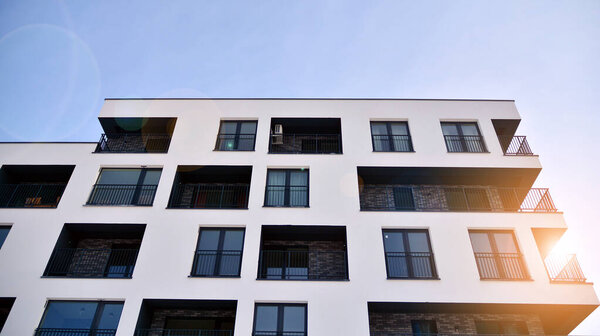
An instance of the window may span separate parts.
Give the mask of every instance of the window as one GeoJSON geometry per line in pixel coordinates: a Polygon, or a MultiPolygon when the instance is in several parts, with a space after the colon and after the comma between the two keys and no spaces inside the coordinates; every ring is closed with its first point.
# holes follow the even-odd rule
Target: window
{"type": "Polygon", "coordinates": [[[373,146],[373,150],[377,152],[412,152],[413,148],[407,122],[371,122],[371,129],[373,146]]]}
{"type": "Polygon", "coordinates": [[[477,123],[473,122],[442,122],[441,124],[448,152],[488,152],[479,131],[477,123]]]}
{"type": "Polygon", "coordinates": [[[150,206],[152,205],[162,169],[131,169],[103,168],[90,196],[87,204],[94,205],[137,205],[150,206]]]}
{"type": "Polygon", "coordinates": [[[422,278],[437,278],[429,237],[427,230],[384,230],[383,235],[387,272],[388,278],[403,278],[407,279],[422,278]]]}
{"type": "Polygon", "coordinates": [[[483,335],[487,334],[502,335],[529,335],[528,329],[525,322],[521,321],[476,321],[476,326],[477,334],[481,334],[483,335]]]}
{"type": "MultiPolygon", "coordinates": [[[[309,250],[308,246],[266,246],[261,252],[261,267],[259,277],[261,279],[273,279],[302,280],[309,279],[309,250]]],[[[322,262],[326,263],[327,259],[322,262]]]]}
{"type": "Polygon", "coordinates": [[[469,231],[470,238],[473,248],[477,265],[481,279],[517,280],[530,279],[528,274],[517,244],[516,239],[512,231],[478,231],[469,231]]]}
{"type": "Polygon", "coordinates": [[[240,272],[244,234],[244,229],[214,229],[201,229],[199,235],[198,243],[191,276],[216,277],[232,277],[239,276],[240,272]]]}
{"type": "Polygon", "coordinates": [[[272,207],[308,207],[309,204],[308,199],[308,170],[302,169],[293,170],[273,169],[268,169],[267,182],[265,197],[265,206],[272,207]]]}
{"type": "Polygon", "coordinates": [[[255,138],[257,125],[257,121],[222,121],[220,127],[215,150],[220,151],[253,151],[255,146],[255,138]]]}
{"type": "Polygon", "coordinates": [[[432,320],[413,320],[412,322],[411,320],[412,334],[415,335],[428,335],[430,336],[438,333],[437,328],[436,321],[432,320]]]}
{"type": "Polygon", "coordinates": [[[253,336],[270,336],[274,335],[289,336],[307,336],[307,306],[304,304],[256,304],[255,309],[254,329],[253,336]]]}
{"type": "Polygon", "coordinates": [[[0,226],[0,249],[5,241],[10,230],[10,227],[8,226],[0,226]]]}
{"type": "Polygon", "coordinates": [[[71,334],[70,330],[77,329],[77,335],[98,335],[95,330],[102,330],[101,334],[110,336],[115,335],[123,307],[123,302],[81,301],[49,301],[45,312],[36,335],[40,336],[45,335],[71,334]]]}

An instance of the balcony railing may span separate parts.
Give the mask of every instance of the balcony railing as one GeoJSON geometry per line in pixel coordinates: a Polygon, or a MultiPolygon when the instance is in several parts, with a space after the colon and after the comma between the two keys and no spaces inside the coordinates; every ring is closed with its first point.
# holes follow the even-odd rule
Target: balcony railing
{"type": "Polygon", "coordinates": [[[219,330],[197,329],[137,329],[134,334],[134,336],[233,336],[233,330],[219,330]]]}
{"type": "Polygon", "coordinates": [[[53,253],[49,261],[45,276],[68,277],[75,277],[84,278],[88,277],[107,278],[131,278],[139,251],[138,249],[123,249],[81,248],[57,248],[53,253]]]}
{"type": "Polygon", "coordinates": [[[265,250],[260,252],[258,279],[300,280],[348,280],[346,251],[293,251],[265,250]]]}
{"type": "Polygon", "coordinates": [[[552,282],[573,283],[585,283],[586,279],[574,253],[568,255],[550,255],[545,259],[545,263],[548,274],[552,282]]]}
{"type": "Polygon", "coordinates": [[[481,279],[492,280],[524,280],[531,279],[527,271],[521,254],[517,253],[484,253],[476,252],[475,257],[480,276],[481,279]]]}
{"type": "Polygon", "coordinates": [[[504,155],[519,156],[529,156],[534,155],[527,141],[526,136],[499,136],[500,143],[504,152],[504,155]]]}
{"type": "Polygon", "coordinates": [[[477,212],[556,212],[557,210],[547,188],[510,188],[487,186],[454,186],[432,185],[365,185],[360,187],[360,202],[361,210],[365,211],[454,211],[477,212]]]}
{"type": "Polygon", "coordinates": [[[208,277],[219,276],[226,277],[239,276],[241,263],[242,251],[240,250],[198,250],[195,254],[194,265],[192,271],[191,276],[203,276],[208,277]]]}
{"type": "Polygon", "coordinates": [[[239,134],[231,133],[229,134],[219,134],[217,137],[217,141],[216,145],[215,150],[220,151],[250,151],[254,150],[255,144],[255,137],[256,137],[254,133],[241,133],[239,134]]]}
{"type": "Polygon", "coordinates": [[[66,186],[65,182],[58,184],[0,184],[0,208],[55,208],[58,204],[66,186]]]}
{"type": "Polygon", "coordinates": [[[308,207],[308,186],[295,186],[273,185],[267,185],[265,193],[265,206],[270,207],[308,207]]]}
{"type": "Polygon", "coordinates": [[[433,254],[425,252],[419,253],[414,252],[410,253],[404,252],[385,252],[388,274],[388,278],[425,279],[430,279],[437,278],[434,261],[433,254]]]}
{"type": "Polygon", "coordinates": [[[83,329],[61,328],[38,328],[35,332],[35,336],[114,336],[116,333],[116,329],[83,329]]]}
{"type": "Polygon", "coordinates": [[[342,154],[341,142],[341,138],[339,134],[285,134],[279,135],[271,133],[269,145],[269,153],[303,154],[342,154]]]}
{"type": "Polygon", "coordinates": [[[254,331],[252,336],[306,336],[306,332],[295,332],[287,331],[289,332],[283,331],[284,332],[270,331],[254,331]]]}
{"type": "Polygon", "coordinates": [[[113,134],[110,133],[106,134],[102,134],[94,152],[99,153],[167,153],[171,139],[171,134],[157,134],[115,133],[113,134]]]}
{"type": "Polygon", "coordinates": [[[248,199],[250,184],[239,183],[241,184],[178,184],[174,186],[171,196],[169,206],[171,208],[206,209],[247,209],[248,205],[248,199]]]}
{"type": "Polygon", "coordinates": [[[413,147],[410,135],[372,135],[373,147],[374,151],[379,152],[413,152],[413,147]]]}
{"type": "Polygon", "coordinates": [[[476,152],[478,153],[487,152],[487,149],[483,141],[483,137],[479,135],[446,135],[444,136],[448,152],[476,152]]]}
{"type": "Polygon", "coordinates": [[[87,203],[89,205],[126,205],[147,206],[151,206],[153,203],[157,187],[157,185],[116,184],[95,184],[87,203]]]}

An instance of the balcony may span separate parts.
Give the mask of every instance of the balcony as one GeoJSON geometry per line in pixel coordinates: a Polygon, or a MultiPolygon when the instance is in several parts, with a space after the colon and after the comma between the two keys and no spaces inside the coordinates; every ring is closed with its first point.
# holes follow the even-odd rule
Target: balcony
{"type": "Polygon", "coordinates": [[[61,198],[75,166],[25,165],[3,165],[0,171],[0,208],[56,208],[61,198]]]}
{"type": "Polygon", "coordinates": [[[146,206],[152,206],[158,185],[126,184],[94,184],[91,194],[87,202],[87,205],[123,205],[146,206]]]}
{"type": "Polygon", "coordinates": [[[550,255],[545,258],[545,265],[551,282],[556,283],[586,283],[586,278],[578,262],[575,254],[570,254],[566,255],[550,255]]]}
{"type": "Polygon", "coordinates": [[[35,332],[34,336],[112,336],[116,335],[116,329],[86,329],[64,328],[38,328],[35,332]]]}
{"type": "Polygon", "coordinates": [[[169,208],[190,209],[247,209],[252,166],[179,166],[176,175],[169,202],[169,208]]]}
{"type": "Polygon", "coordinates": [[[262,233],[262,242],[259,260],[258,279],[263,280],[330,280],[339,281],[348,280],[345,228],[338,227],[300,226],[263,226],[262,233]]]}
{"type": "Polygon", "coordinates": [[[278,154],[342,154],[341,127],[340,118],[273,118],[271,121],[271,132],[269,140],[269,153],[278,154]]]}
{"type": "Polygon", "coordinates": [[[176,118],[100,118],[100,122],[105,132],[101,137],[94,152],[97,153],[167,153],[169,148],[176,121],[176,118]]]}
{"type": "Polygon", "coordinates": [[[534,155],[527,141],[526,136],[498,136],[504,155],[509,156],[530,156],[534,155]]]}

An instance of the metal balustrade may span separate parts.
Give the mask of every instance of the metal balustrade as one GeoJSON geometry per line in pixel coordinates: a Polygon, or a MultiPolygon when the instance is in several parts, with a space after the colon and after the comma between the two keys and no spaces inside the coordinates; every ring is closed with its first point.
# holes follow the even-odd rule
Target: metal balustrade
{"type": "Polygon", "coordinates": [[[0,208],[56,208],[66,187],[66,183],[59,183],[53,184],[47,183],[49,184],[0,184],[0,208]]]}
{"type": "Polygon", "coordinates": [[[260,252],[258,279],[300,280],[348,280],[346,251],[300,251],[264,250],[260,252]]]}
{"type": "Polygon", "coordinates": [[[116,184],[95,184],[87,203],[89,205],[126,205],[151,206],[153,203],[157,187],[157,185],[116,184]]]}
{"type": "Polygon", "coordinates": [[[267,185],[265,193],[265,206],[270,207],[308,207],[308,186],[296,186],[274,185],[267,185]]]}
{"type": "Polygon", "coordinates": [[[410,135],[372,135],[373,147],[375,152],[413,152],[413,147],[410,135]]]}
{"type": "Polygon", "coordinates": [[[137,329],[134,334],[134,336],[233,336],[233,330],[220,330],[198,329],[137,329]]]}
{"type": "Polygon", "coordinates": [[[275,134],[271,134],[269,144],[269,153],[303,154],[342,154],[341,142],[341,138],[339,134],[285,134],[279,135],[275,134]]]}
{"type": "Polygon", "coordinates": [[[64,328],[38,328],[35,332],[35,336],[114,336],[116,333],[116,329],[86,329],[64,328]]]}
{"type": "Polygon", "coordinates": [[[306,332],[295,332],[287,331],[282,332],[272,331],[254,331],[252,336],[306,336],[306,332]]]}
{"type": "Polygon", "coordinates": [[[248,205],[248,198],[250,185],[245,183],[235,184],[189,184],[178,184],[173,187],[169,204],[170,208],[208,209],[247,209],[248,205]]]}
{"type": "Polygon", "coordinates": [[[566,255],[550,255],[544,260],[549,277],[552,282],[575,283],[586,283],[586,278],[578,262],[575,254],[570,254],[566,255]]]}
{"type": "Polygon", "coordinates": [[[253,151],[255,146],[255,141],[256,135],[253,133],[223,133],[218,135],[215,150],[220,151],[253,151]]]}
{"type": "Polygon", "coordinates": [[[365,185],[360,187],[360,202],[361,210],[372,211],[457,211],[474,212],[556,212],[557,210],[547,188],[511,188],[487,186],[455,186],[433,185],[365,185]]]}
{"type": "Polygon", "coordinates": [[[527,141],[526,136],[499,136],[500,143],[504,152],[504,155],[519,156],[529,156],[534,155],[527,141]]]}
{"type": "Polygon", "coordinates": [[[525,266],[522,255],[518,253],[487,253],[475,252],[475,257],[480,276],[481,279],[512,280],[526,280],[530,278],[525,266]]]}
{"type": "Polygon", "coordinates": [[[444,135],[445,140],[448,152],[465,152],[478,153],[487,152],[487,149],[483,141],[483,137],[479,135],[444,135]]]}
{"type": "Polygon", "coordinates": [[[131,278],[137,258],[139,249],[117,249],[95,248],[58,248],[53,251],[51,256],[44,276],[69,277],[76,277],[83,278],[87,277],[110,278],[131,278]]]}
{"type": "Polygon", "coordinates": [[[170,145],[171,138],[171,134],[121,133],[106,133],[108,134],[102,134],[94,152],[99,153],[167,153],[170,145]]]}
{"type": "Polygon", "coordinates": [[[206,277],[221,276],[225,277],[232,276],[239,276],[241,263],[242,251],[240,250],[199,250],[195,252],[194,264],[191,275],[192,276],[208,276],[206,277]]]}
{"type": "Polygon", "coordinates": [[[385,252],[388,278],[427,279],[432,279],[437,278],[434,261],[433,253],[425,252],[385,252]]]}

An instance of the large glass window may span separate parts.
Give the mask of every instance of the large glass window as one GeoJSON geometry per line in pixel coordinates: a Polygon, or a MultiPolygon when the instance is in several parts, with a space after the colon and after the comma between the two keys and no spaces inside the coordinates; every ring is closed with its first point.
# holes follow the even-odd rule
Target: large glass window
{"type": "Polygon", "coordinates": [[[371,128],[373,147],[373,151],[384,152],[412,152],[413,148],[407,122],[371,122],[371,128]]]}
{"type": "Polygon", "coordinates": [[[442,122],[441,124],[448,152],[488,152],[478,128],[477,123],[473,122],[442,122]]]}
{"type": "Polygon", "coordinates": [[[88,201],[88,204],[97,205],[152,205],[162,170],[160,169],[133,169],[103,168],[88,201]]]}
{"type": "Polygon", "coordinates": [[[8,226],[0,226],[0,248],[1,248],[4,242],[7,237],[10,230],[10,227],[8,226]]]}
{"type": "Polygon", "coordinates": [[[267,182],[265,197],[265,206],[278,207],[308,207],[309,184],[308,177],[308,169],[296,169],[292,170],[286,169],[268,169],[267,182]]]}
{"type": "Polygon", "coordinates": [[[528,279],[529,277],[514,235],[513,231],[494,231],[472,230],[469,233],[481,279],[500,279],[511,280],[528,279]]]}
{"type": "Polygon", "coordinates": [[[412,333],[414,335],[424,335],[422,336],[428,335],[430,336],[438,334],[436,321],[432,320],[413,320],[411,321],[412,333]]]}
{"type": "Polygon", "coordinates": [[[306,318],[307,312],[307,306],[303,304],[256,304],[255,309],[254,327],[253,336],[270,336],[274,335],[289,336],[307,336],[307,322],[306,318]]]}
{"type": "Polygon", "coordinates": [[[250,151],[254,150],[255,144],[255,138],[257,125],[257,121],[222,121],[220,127],[219,133],[215,150],[224,151],[250,151]]]}
{"type": "Polygon", "coordinates": [[[71,332],[76,329],[78,335],[115,335],[123,307],[123,303],[119,302],[70,301],[49,301],[45,312],[36,335],[40,336],[45,335],[62,335],[71,332]]]}
{"type": "Polygon", "coordinates": [[[383,236],[388,278],[437,278],[434,262],[433,255],[427,230],[383,230],[383,236]]]}
{"type": "Polygon", "coordinates": [[[208,277],[215,276],[239,276],[240,272],[242,253],[244,238],[244,229],[230,229],[206,228],[200,230],[197,248],[192,271],[192,276],[204,276],[208,277]]]}

